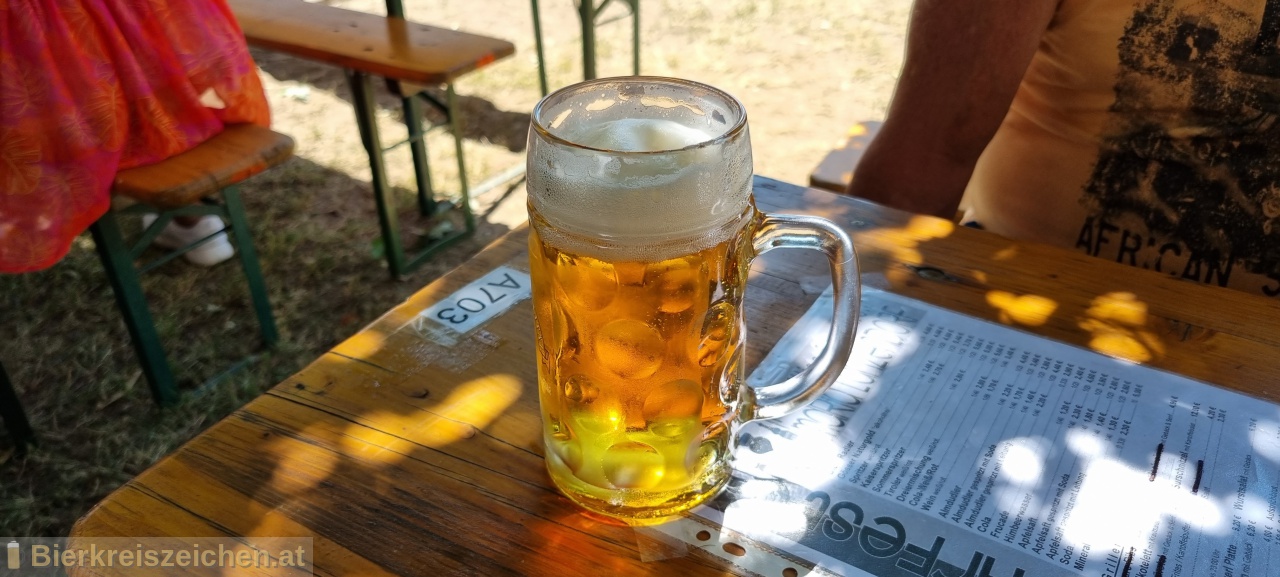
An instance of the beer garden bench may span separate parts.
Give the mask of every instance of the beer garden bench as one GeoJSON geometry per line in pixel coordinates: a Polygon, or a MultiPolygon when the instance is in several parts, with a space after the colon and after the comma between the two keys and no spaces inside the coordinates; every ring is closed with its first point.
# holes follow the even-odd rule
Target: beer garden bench
{"type": "MultiPolygon", "coordinates": [[[[153,164],[118,171],[111,188],[112,197],[125,200],[129,206],[111,206],[89,229],[153,398],[157,405],[168,405],[178,402],[179,390],[143,291],[140,277],[225,232],[234,244],[243,270],[252,307],[257,318],[263,346],[271,348],[279,337],[238,187],[241,182],[289,159],[295,144],[290,137],[257,125],[234,124],[192,149],[153,164]],[[228,223],[223,230],[139,264],[165,226],[178,216],[216,215],[228,223]],[[153,215],[157,218],[136,235],[127,236],[119,220],[120,215],[153,215]]],[[[0,417],[19,455],[37,438],[4,368],[0,365],[0,417]]],[[[254,359],[253,354],[206,381],[205,385],[215,383],[254,359]]]]}
{"type": "Polygon", "coordinates": [[[822,160],[809,175],[809,186],[844,194],[853,179],[853,171],[865,150],[879,130],[881,123],[876,121],[867,121],[854,124],[832,150],[827,153],[822,160]]]}
{"type": "MultiPolygon", "coordinates": [[[[453,84],[460,77],[515,53],[514,45],[504,40],[407,21],[400,0],[387,0],[387,17],[297,0],[229,0],[229,4],[250,45],[340,67],[345,71],[351,90],[356,120],[370,163],[372,186],[379,217],[383,244],[391,276],[397,280],[441,250],[475,231],[475,219],[469,203],[473,190],[468,186],[462,142],[462,119],[453,84]],[[428,218],[459,210],[466,226],[420,247],[415,254],[407,254],[401,240],[393,193],[388,182],[384,152],[404,144],[409,146],[413,161],[419,212],[428,218]],[[458,203],[437,199],[432,187],[423,124],[423,103],[441,110],[453,135],[460,182],[458,203]],[[392,91],[400,96],[409,139],[384,148],[377,126],[371,77],[383,77],[392,91]],[[444,86],[443,102],[424,91],[426,86],[444,86]]],[[[491,179],[488,184],[498,184],[522,173],[511,169],[491,179]]]]}

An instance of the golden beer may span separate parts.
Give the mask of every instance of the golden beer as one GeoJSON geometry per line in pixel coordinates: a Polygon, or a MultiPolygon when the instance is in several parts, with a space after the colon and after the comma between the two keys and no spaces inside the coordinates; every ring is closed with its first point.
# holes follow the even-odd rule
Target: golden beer
{"type": "Polygon", "coordinates": [[[585,509],[633,524],[657,523],[713,497],[728,482],[735,431],[750,419],[778,417],[812,400],[834,380],[847,357],[856,316],[857,272],[850,241],[835,225],[817,218],[759,214],[751,198],[751,151],[744,110],[733,97],[705,85],[675,79],[630,77],[586,82],[554,92],[535,107],[526,172],[530,221],[529,245],[541,410],[547,467],[556,488],[585,509]],[[783,246],[813,248],[829,254],[837,297],[831,342],[811,367],[784,383],[757,388],[745,387],[743,297],[751,259],[759,252],[783,246]]]}
{"type": "Polygon", "coordinates": [[[548,224],[531,208],[530,248],[538,348],[539,386],[549,471],[558,488],[587,508],[636,522],[666,517],[691,507],[714,495],[728,480],[727,454],[737,419],[740,385],[743,379],[741,304],[751,246],[750,213],[700,238],[673,241],[659,260],[630,260],[624,249],[556,245],[565,234],[548,230],[548,224]]]}

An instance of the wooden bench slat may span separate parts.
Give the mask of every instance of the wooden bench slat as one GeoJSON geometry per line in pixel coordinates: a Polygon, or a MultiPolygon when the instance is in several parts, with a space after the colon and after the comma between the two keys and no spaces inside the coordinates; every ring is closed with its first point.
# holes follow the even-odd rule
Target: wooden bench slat
{"type": "Polygon", "coordinates": [[[514,54],[514,44],[503,40],[411,22],[400,18],[388,17],[295,0],[230,0],[229,4],[244,33],[249,44],[391,79],[426,84],[443,84],[496,60],[514,54]]]}
{"type": "Polygon", "coordinates": [[[810,175],[809,186],[844,194],[852,180],[854,169],[866,148],[878,132],[882,122],[868,121],[853,125],[839,144],[827,154],[810,175]]]}
{"type": "Polygon", "coordinates": [[[123,170],[118,173],[112,187],[112,193],[129,197],[149,205],[161,208],[175,208],[196,203],[202,198],[248,178],[287,159],[292,153],[294,146],[292,138],[257,125],[239,124],[229,126],[221,132],[193,149],[154,164],[123,170]]]}

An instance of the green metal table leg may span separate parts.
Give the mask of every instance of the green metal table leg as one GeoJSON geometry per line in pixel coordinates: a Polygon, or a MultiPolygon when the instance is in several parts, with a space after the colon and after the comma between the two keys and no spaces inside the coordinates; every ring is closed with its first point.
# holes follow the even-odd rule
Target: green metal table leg
{"type": "Polygon", "coordinates": [[[632,12],[633,51],[633,75],[640,75],[640,25],[639,6],[640,0],[629,0],[632,12]]]}
{"type": "Polygon", "coordinates": [[[410,151],[412,156],[420,214],[426,216],[434,214],[436,203],[430,174],[423,122],[422,102],[414,95],[402,97],[402,108],[408,134],[410,151]]]}
{"type": "Polygon", "coordinates": [[[451,83],[446,85],[446,100],[450,118],[451,128],[454,134],[455,148],[459,173],[460,191],[460,207],[464,215],[466,230],[468,234],[475,230],[475,221],[471,206],[469,188],[464,158],[463,129],[461,108],[457,106],[454,85],[451,83]]]}
{"type": "Polygon", "coordinates": [[[540,93],[545,97],[548,93],[548,86],[543,39],[541,28],[540,15],[538,0],[531,0],[531,5],[535,44],[536,55],[538,63],[540,93]]]}
{"type": "Polygon", "coordinates": [[[18,454],[25,454],[28,445],[34,443],[34,433],[26,416],[19,399],[2,365],[0,365],[0,418],[3,418],[4,424],[16,448],[18,454]]]}
{"type": "Polygon", "coordinates": [[[371,181],[380,221],[384,249],[392,278],[399,281],[407,271],[404,250],[400,240],[394,197],[388,182],[382,148],[375,117],[375,104],[371,82],[368,76],[358,71],[347,70],[348,81],[352,92],[353,104],[363,144],[366,150],[370,165],[371,181]]]}
{"type": "Polygon", "coordinates": [[[221,192],[235,243],[248,286],[252,302],[260,327],[260,332],[266,347],[273,347],[278,341],[278,334],[257,255],[237,187],[229,186],[221,192]]]}
{"type": "Polygon", "coordinates": [[[149,383],[154,400],[161,405],[174,404],[178,399],[177,388],[158,336],[131,257],[113,210],[110,210],[90,227],[98,251],[133,343],[145,376],[149,383]]]}
{"type": "Polygon", "coordinates": [[[582,37],[584,80],[591,80],[596,78],[595,46],[595,24],[596,16],[594,0],[579,0],[579,14],[581,22],[582,37]]]}
{"type": "MultiPolygon", "coordinates": [[[[578,0],[578,9],[582,33],[584,81],[597,78],[595,36],[598,14],[610,0],[597,5],[591,0],[578,0]]],[[[531,7],[535,40],[535,47],[538,63],[540,89],[543,96],[548,95],[548,86],[544,48],[538,0],[531,0],[531,7]]],[[[640,75],[640,35],[639,0],[625,0],[630,8],[632,16],[633,74],[640,75]]]]}
{"type": "MultiPolygon", "coordinates": [[[[439,251],[459,241],[474,232],[476,224],[471,208],[464,153],[462,116],[452,84],[446,84],[446,101],[442,107],[448,116],[449,123],[454,135],[460,186],[460,203],[465,222],[464,231],[447,234],[410,254],[406,252],[400,235],[394,195],[387,178],[383,147],[377,128],[375,115],[376,105],[369,76],[357,71],[346,70],[353,96],[353,102],[362,139],[370,161],[371,179],[381,224],[383,244],[392,278],[398,280],[439,251]]],[[[439,217],[442,204],[435,198],[430,176],[424,131],[422,127],[422,105],[418,95],[438,105],[438,101],[426,93],[401,97],[414,165],[420,214],[429,218],[439,217]]],[[[388,16],[404,18],[404,12],[401,0],[386,0],[388,16]]],[[[540,36],[540,23],[535,20],[535,33],[540,36]]]]}

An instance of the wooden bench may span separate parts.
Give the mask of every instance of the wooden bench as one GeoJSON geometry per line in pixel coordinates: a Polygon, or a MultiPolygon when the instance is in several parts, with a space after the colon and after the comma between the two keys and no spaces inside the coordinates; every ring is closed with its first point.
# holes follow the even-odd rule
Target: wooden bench
{"type": "Polygon", "coordinates": [[[344,68],[351,88],[356,118],[369,159],[385,251],[391,275],[398,279],[441,249],[473,232],[475,224],[469,201],[471,192],[467,182],[462,142],[462,121],[453,86],[460,76],[514,54],[514,45],[507,41],[408,21],[398,0],[388,0],[388,17],[296,0],[228,0],[249,44],[344,68]],[[465,224],[463,229],[429,244],[408,257],[401,242],[392,191],[387,181],[383,147],[375,119],[375,106],[371,81],[372,76],[385,78],[402,99],[416,179],[420,213],[429,217],[455,208],[461,211],[465,224]],[[460,183],[460,201],[455,205],[437,203],[431,184],[422,119],[423,100],[439,106],[447,117],[454,136],[460,183]],[[421,85],[445,86],[445,102],[437,102],[421,91],[421,85]]]}
{"type": "Polygon", "coordinates": [[[853,125],[834,149],[829,152],[811,173],[809,179],[809,186],[844,194],[853,179],[853,171],[865,150],[877,133],[881,125],[879,121],[867,121],[853,125]]]}
{"type": "MultiPolygon", "coordinates": [[[[258,125],[233,124],[191,150],[153,164],[119,171],[112,185],[112,195],[129,198],[137,204],[119,210],[113,206],[89,228],[155,403],[165,406],[177,402],[179,393],[142,289],[140,275],[161,265],[216,237],[217,233],[191,243],[138,268],[136,263],[174,216],[216,214],[229,224],[222,230],[234,241],[246,279],[252,304],[259,322],[264,345],[273,346],[279,337],[236,184],[290,158],[294,144],[292,138],[258,125]],[[119,214],[155,214],[158,218],[136,237],[127,241],[118,220],[119,214]]],[[[15,445],[15,452],[22,456],[37,439],[4,367],[0,364],[0,418],[15,445]]],[[[246,364],[242,360],[223,374],[246,364]]]]}
{"type": "Polygon", "coordinates": [[[175,209],[200,203],[203,198],[242,181],[286,160],[291,156],[294,146],[292,138],[264,127],[248,124],[239,124],[229,126],[195,148],[160,162],[120,171],[113,182],[112,193],[128,197],[149,205],[165,209],[175,209]]]}
{"type": "Polygon", "coordinates": [[[245,275],[253,308],[257,316],[264,345],[273,346],[278,336],[260,267],[236,184],[291,157],[294,145],[290,137],[256,125],[240,124],[228,126],[221,132],[193,149],[154,164],[120,171],[114,181],[111,194],[128,198],[138,203],[123,209],[111,208],[89,228],[154,398],[158,404],[171,404],[177,400],[177,388],[153,322],[139,276],[212,239],[216,234],[196,241],[140,267],[135,264],[170,221],[176,216],[217,215],[229,224],[224,229],[234,244],[245,275]],[[136,239],[126,240],[117,218],[120,213],[156,214],[157,218],[136,239]]]}

